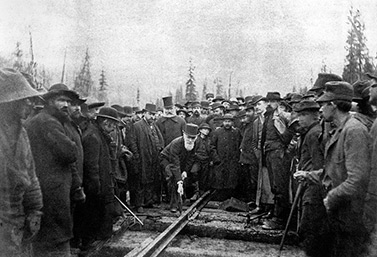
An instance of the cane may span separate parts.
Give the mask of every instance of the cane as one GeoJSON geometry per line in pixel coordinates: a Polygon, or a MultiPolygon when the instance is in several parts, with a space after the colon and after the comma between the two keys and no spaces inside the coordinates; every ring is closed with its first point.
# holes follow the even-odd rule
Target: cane
{"type": "Polygon", "coordinates": [[[139,224],[143,226],[144,225],[142,221],[126,206],[115,194],[114,196],[115,198],[128,213],[132,215],[130,216],[134,216],[133,217],[139,224]]]}
{"type": "Polygon", "coordinates": [[[304,187],[303,185],[304,183],[300,181],[295,195],[294,201],[291,208],[290,212],[282,238],[280,243],[278,255],[277,257],[280,257],[284,244],[285,238],[288,232],[289,225],[293,215],[293,213],[300,197],[302,191],[304,187]]]}

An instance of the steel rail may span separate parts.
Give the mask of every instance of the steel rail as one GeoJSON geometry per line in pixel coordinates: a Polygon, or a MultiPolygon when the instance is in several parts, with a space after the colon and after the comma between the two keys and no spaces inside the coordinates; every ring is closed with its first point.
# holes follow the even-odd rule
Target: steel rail
{"type": "Polygon", "coordinates": [[[143,242],[140,246],[134,249],[124,257],[157,257],[168,245],[174,238],[189,222],[197,217],[201,209],[207,204],[214,194],[215,194],[216,190],[206,192],[194,203],[175,221],[165,230],[156,238],[152,242],[149,238],[143,242]]]}

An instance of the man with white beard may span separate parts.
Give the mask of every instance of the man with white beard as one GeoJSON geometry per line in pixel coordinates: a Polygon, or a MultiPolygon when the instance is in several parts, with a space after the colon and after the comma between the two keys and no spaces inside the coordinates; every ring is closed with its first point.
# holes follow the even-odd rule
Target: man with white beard
{"type": "MultiPolygon", "coordinates": [[[[179,195],[183,195],[183,181],[186,177],[190,181],[191,173],[191,169],[193,165],[195,152],[194,150],[195,144],[198,134],[198,125],[188,123],[183,131],[183,136],[177,138],[173,140],[170,144],[165,147],[161,153],[161,164],[164,170],[165,178],[168,184],[168,188],[171,196],[170,201],[170,209],[173,213],[177,212],[179,195]]],[[[188,198],[191,197],[187,195],[188,198]]]]}

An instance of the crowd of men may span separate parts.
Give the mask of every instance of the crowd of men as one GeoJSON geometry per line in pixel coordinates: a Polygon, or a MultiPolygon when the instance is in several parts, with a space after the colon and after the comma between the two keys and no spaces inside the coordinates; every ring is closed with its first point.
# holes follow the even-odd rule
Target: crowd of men
{"type": "Polygon", "coordinates": [[[8,256],[70,256],[71,249],[80,249],[84,254],[95,240],[104,240],[111,237],[114,222],[121,216],[123,211],[115,196],[128,205],[137,213],[144,213],[146,208],[158,207],[166,201],[172,213],[182,211],[182,200],[194,201],[209,189],[216,189],[215,200],[222,201],[235,197],[255,207],[249,214],[264,214],[262,228],[268,230],[282,230],[286,224],[295,193],[300,195],[300,202],[297,225],[301,244],[307,256],[367,256],[376,221],[377,209],[377,155],[377,125],[376,119],[377,97],[377,76],[368,73],[369,79],[351,85],[335,74],[320,73],[314,85],[305,95],[290,93],[283,97],[277,92],[268,92],[266,96],[258,95],[228,99],[208,93],[204,102],[188,102],[184,105],[174,104],[171,96],[163,98],[163,109],[149,102],[144,108],[115,105],[106,106],[100,102],[90,103],[63,84],[55,84],[44,94],[35,90],[29,77],[11,69],[0,69],[0,141],[0,191],[0,251],[8,256]]]}

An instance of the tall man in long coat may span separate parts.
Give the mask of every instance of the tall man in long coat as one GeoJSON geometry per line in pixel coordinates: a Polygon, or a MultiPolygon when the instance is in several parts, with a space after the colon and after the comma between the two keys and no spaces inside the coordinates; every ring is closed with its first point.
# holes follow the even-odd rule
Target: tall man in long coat
{"type": "Polygon", "coordinates": [[[164,145],[162,134],[156,125],[154,120],[156,113],[156,105],[147,103],[143,113],[144,114],[142,119],[134,124],[134,135],[133,139],[135,142],[131,144],[133,154],[135,155],[135,160],[137,161],[137,165],[134,176],[132,180],[135,185],[135,206],[138,212],[143,212],[143,206],[151,207],[158,197],[155,191],[156,186],[155,183],[160,182],[159,169],[159,152],[163,149],[164,145]]]}
{"type": "Polygon", "coordinates": [[[82,250],[87,250],[95,239],[105,239],[110,237],[112,233],[113,216],[115,212],[114,185],[114,178],[112,173],[111,150],[112,139],[110,133],[115,130],[119,122],[117,112],[114,108],[108,107],[102,107],[97,115],[96,121],[90,125],[83,135],[84,163],[84,176],[83,180],[84,190],[87,197],[85,204],[85,221],[83,225],[84,234],[83,232],[82,250]]]}
{"type": "Polygon", "coordinates": [[[240,130],[237,128],[233,127],[233,116],[230,114],[225,114],[223,118],[223,126],[215,130],[213,133],[211,141],[211,145],[215,150],[218,156],[221,161],[221,163],[214,168],[213,182],[213,186],[215,189],[219,189],[219,198],[226,198],[224,200],[234,195],[234,190],[237,186],[239,178],[239,172],[240,166],[239,161],[240,153],[239,149],[241,142],[242,138],[240,130]]]}
{"type": "Polygon", "coordinates": [[[41,210],[42,206],[42,195],[38,179],[35,173],[35,166],[28,137],[26,131],[22,126],[21,119],[25,119],[31,112],[31,103],[28,98],[40,94],[31,87],[23,76],[18,72],[12,69],[0,69],[0,114],[1,118],[0,127],[0,225],[0,251],[3,256],[22,256],[22,252],[30,247],[30,240],[38,231],[42,214],[41,210]]]}
{"type": "Polygon", "coordinates": [[[50,88],[48,93],[43,96],[46,101],[44,109],[38,114],[28,121],[26,125],[36,166],[36,172],[39,180],[43,195],[43,214],[41,224],[41,228],[33,245],[36,256],[42,256],[50,254],[56,254],[56,256],[66,256],[70,251],[69,241],[72,236],[72,221],[70,196],[72,192],[81,186],[81,182],[78,178],[75,163],[77,159],[77,150],[75,142],[72,140],[67,125],[70,121],[69,117],[68,106],[73,98],[78,98],[77,94],[69,89],[64,84],[55,84],[50,88]]]}
{"type": "Polygon", "coordinates": [[[182,136],[183,131],[186,123],[185,120],[176,115],[175,112],[173,103],[171,95],[163,98],[164,106],[164,116],[159,119],[156,123],[156,124],[163,136],[165,145],[166,147],[173,140],[178,137],[182,136]]]}
{"type": "Polygon", "coordinates": [[[326,122],[333,122],[336,127],[332,132],[326,144],[324,157],[325,161],[324,170],[312,171],[310,175],[322,181],[322,188],[325,189],[323,202],[329,219],[331,238],[333,239],[332,246],[328,248],[331,256],[347,257],[356,256],[364,256],[366,245],[365,245],[368,234],[362,219],[364,202],[368,186],[368,182],[370,173],[370,138],[367,127],[359,121],[350,115],[351,103],[353,96],[353,89],[351,85],[346,82],[332,81],[334,82],[327,82],[324,93],[317,101],[321,103],[321,108],[323,117],[326,122]]]}

